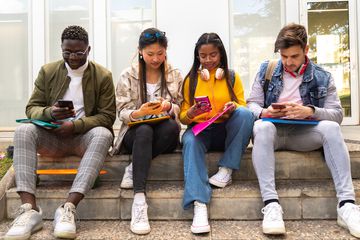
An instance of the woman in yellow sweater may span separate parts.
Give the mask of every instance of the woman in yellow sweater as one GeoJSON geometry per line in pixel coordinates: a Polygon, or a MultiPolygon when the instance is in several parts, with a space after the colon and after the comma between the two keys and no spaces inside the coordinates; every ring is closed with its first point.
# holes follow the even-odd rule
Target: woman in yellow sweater
{"type": "Polygon", "coordinates": [[[242,156],[249,142],[252,130],[254,118],[251,112],[246,108],[243,86],[239,76],[228,69],[227,55],[223,44],[219,36],[215,33],[204,33],[197,41],[194,52],[194,61],[191,69],[185,79],[182,91],[184,99],[181,106],[180,121],[189,127],[182,136],[184,167],[185,186],[183,200],[183,206],[186,210],[194,203],[194,216],[191,231],[195,233],[202,233],[210,231],[206,204],[210,202],[211,192],[210,184],[222,188],[231,183],[232,170],[239,169],[242,156]],[[205,159],[205,153],[210,150],[224,151],[224,154],[218,163],[219,171],[209,179],[205,159]],[[231,108],[225,114],[196,136],[195,136],[191,128],[197,123],[203,122],[225,109],[227,107],[231,108]],[[198,96],[207,96],[211,104],[195,101],[198,96]]]}

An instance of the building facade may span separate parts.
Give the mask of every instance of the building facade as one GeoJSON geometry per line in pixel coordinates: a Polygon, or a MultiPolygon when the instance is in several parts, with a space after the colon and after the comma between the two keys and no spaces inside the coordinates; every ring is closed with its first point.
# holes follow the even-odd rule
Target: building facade
{"type": "Polygon", "coordinates": [[[359,125],[359,61],[360,5],[356,0],[234,0],[59,0],[0,0],[0,124],[0,128],[12,128],[16,126],[15,119],[25,117],[25,106],[33,88],[33,84],[40,68],[45,63],[61,59],[60,37],[63,29],[69,25],[80,25],[88,30],[92,48],[90,58],[110,69],[116,83],[122,70],[131,64],[137,53],[137,43],[140,32],[145,28],[154,26],[165,32],[169,40],[168,55],[169,62],[180,69],[184,77],[192,65],[195,42],[203,32],[215,32],[219,34],[227,48],[230,66],[238,72],[243,80],[247,97],[261,61],[280,57],[272,52],[276,36],[281,27],[290,22],[306,25],[309,34],[310,58],[333,74],[345,114],[343,125],[359,125]]]}

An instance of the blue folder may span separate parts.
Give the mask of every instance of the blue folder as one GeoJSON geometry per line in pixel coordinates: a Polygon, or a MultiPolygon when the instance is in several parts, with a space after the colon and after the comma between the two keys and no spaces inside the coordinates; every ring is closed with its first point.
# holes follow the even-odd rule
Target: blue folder
{"type": "Polygon", "coordinates": [[[289,119],[271,118],[262,118],[263,121],[267,121],[275,123],[284,124],[294,124],[311,125],[316,125],[320,122],[318,120],[308,119],[289,119]]]}

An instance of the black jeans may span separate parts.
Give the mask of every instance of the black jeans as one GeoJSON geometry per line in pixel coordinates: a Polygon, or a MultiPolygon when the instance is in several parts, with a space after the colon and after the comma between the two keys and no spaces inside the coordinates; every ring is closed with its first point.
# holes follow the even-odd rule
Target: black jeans
{"type": "Polygon", "coordinates": [[[125,149],[132,154],[133,169],[133,173],[134,193],[145,192],[147,178],[150,166],[150,161],[161,153],[166,153],[174,151],[179,141],[179,129],[175,120],[170,119],[155,125],[142,124],[138,126],[130,128],[125,134],[123,142],[125,149]]]}

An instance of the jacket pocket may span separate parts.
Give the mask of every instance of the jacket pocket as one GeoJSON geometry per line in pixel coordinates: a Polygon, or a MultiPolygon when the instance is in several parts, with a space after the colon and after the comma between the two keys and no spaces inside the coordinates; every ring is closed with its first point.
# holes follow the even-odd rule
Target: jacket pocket
{"type": "Polygon", "coordinates": [[[315,90],[310,91],[310,94],[311,98],[318,99],[325,98],[327,94],[327,88],[325,87],[318,87],[314,89],[315,90]]]}

